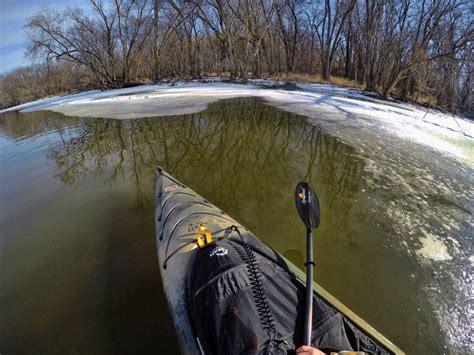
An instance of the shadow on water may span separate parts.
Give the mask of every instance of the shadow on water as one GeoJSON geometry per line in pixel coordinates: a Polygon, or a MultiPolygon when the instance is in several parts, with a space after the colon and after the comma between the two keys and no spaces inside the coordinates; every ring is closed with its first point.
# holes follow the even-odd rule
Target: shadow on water
{"type": "Polygon", "coordinates": [[[0,148],[5,149],[0,195],[1,210],[14,206],[0,221],[0,281],[3,286],[0,294],[0,331],[0,345],[8,352],[69,353],[139,353],[162,351],[175,352],[177,346],[166,310],[154,243],[153,209],[155,169],[158,164],[224,210],[301,267],[305,245],[303,228],[294,210],[293,189],[298,180],[308,180],[318,191],[322,208],[322,222],[316,237],[316,280],[402,347],[413,350],[442,348],[442,338],[428,312],[423,321],[415,315],[419,293],[417,286],[405,280],[413,264],[407,257],[385,247],[384,240],[390,232],[390,225],[378,225],[372,220],[373,212],[361,196],[366,184],[363,179],[364,161],[348,146],[310,124],[302,117],[264,105],[258,99],[235,99],[214,103],[204,112],[190,115],[134,120],[115,120],[65,117],[53,112],[9,113],[0,119],[0,148]],[[25,193],[32,185],[39,185],[30,193],[25,193]],[[17,191],[24,196],[16,200],[17,191]],[[24,296],[33,291],[34,297],[24,296]]]}

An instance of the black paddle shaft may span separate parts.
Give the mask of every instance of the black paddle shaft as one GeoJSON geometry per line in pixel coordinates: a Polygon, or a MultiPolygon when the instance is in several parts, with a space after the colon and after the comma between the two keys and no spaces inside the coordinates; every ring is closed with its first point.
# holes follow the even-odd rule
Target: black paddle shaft
{"type": "Polygon", "coordinates": [[[313,230],[317,228],[320,222],[320,210],[319,201],[313,189],[305,182],[299,182],[296,187],[295,192],[295,201],[297,210],[299,215],[307,229],[307,259],[305,264],[306,268],[306,290],[304,338],[304,345],[311,345],[313,295],[313,270],[314,266],[313,255],[313,245],[312,234],[313,230]]]}
{"type": "Polygon", "coordinates": [[[313,255],[313,241],[312,230],[308,228],[307,231],[307,260],[305,264],[306,266],[306,300],[305,304],[306,308],[305,312],[306,318],[305,317],[304,340],[304,345],[311,345],[312,320],[313,308],[313,304],[312,300],[313,294],[313,270],[314,266],[313,255]]]}

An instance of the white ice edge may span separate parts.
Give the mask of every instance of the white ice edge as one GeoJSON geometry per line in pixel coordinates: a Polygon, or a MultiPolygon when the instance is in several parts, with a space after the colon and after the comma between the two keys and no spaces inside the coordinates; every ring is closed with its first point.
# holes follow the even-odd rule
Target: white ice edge
{"type": "MultiPolygon", "coordinates": [[[[14,107],[0,112],[16,110],[25,111],[46,110],[50,109],[60,112],[66,107],[90,106],[92,111],[95,106],[99,105],[103,108],[111,104],[115,108],[119,105],[123,105],[123,110],[113,118],[123,119],[137,117],[135,104],[145,105],[149,103],[159,107],[160,103],[172,104],[173,100],[186,98],[188,104],[208,103],[223,98],[250,97],[259,97],[279,106],[287,104],[298,107],[298,113],[317,110],[331,111],[354,120],[358,118],[370,119],[371,123],[393,135],[414,141],[440,151],[468,161],[473,160],[456,142],[468,140],[473,143],[474,133],[474,123],[458,116],[431,111],[409,104],[391,101],[384,101],[364,95],[361,90],[344,88],[320,84],[296,84],[297,90],[270,89],[277,81],[260,79],[251,81],[247,84],[224,83],[221,79],[212,78],[207,83],[195,82],[179,82],[172,84],[150,85],[102,91],[97,90],[39,100],[14,107]]],[[[166,108],[156,114],[167,115],[166,108]]],[[[293,110],[292,106],[288,108],[289,112],[293,110]]]]}

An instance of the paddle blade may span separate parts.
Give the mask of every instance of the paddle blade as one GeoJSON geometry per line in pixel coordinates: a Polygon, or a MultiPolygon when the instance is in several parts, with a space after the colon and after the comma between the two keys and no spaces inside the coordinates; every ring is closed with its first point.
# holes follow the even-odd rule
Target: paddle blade
{"type": "Polygon", "coordinates": [[[319,226],[320,222],[320,210],[319,201],[313,189],[305,182],[300,182],[296,185],[295,194],[295,201],[297,210],[300,217],[305,225],[308,229],[313,230],[319,226]]]}

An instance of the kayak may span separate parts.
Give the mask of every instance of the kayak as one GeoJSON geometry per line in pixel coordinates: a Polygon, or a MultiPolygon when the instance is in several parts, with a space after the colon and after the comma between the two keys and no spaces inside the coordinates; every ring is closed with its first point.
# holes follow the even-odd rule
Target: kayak
{"type": "MultiPolygon", "coordinates": [[[[305,310],[305,274],[279,253],[260,240],[242,225],[210,202],[158,167],[155,200],[156,242],[163,288],[182,354],[294,354],[296,348],[302,345],[305,310]]],[[[311,345],[325,352],[356,351],[378,354],[404,354],[400,349],[313,281],[313,303],[311,345]]]]}

